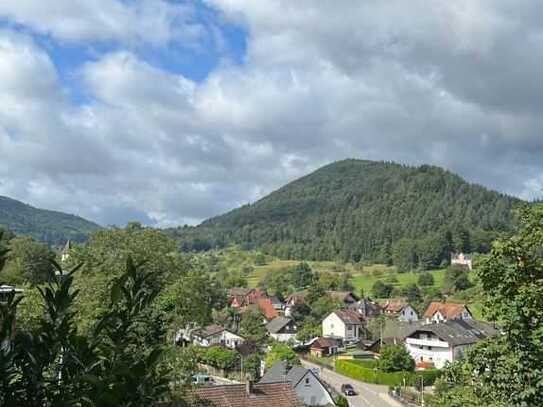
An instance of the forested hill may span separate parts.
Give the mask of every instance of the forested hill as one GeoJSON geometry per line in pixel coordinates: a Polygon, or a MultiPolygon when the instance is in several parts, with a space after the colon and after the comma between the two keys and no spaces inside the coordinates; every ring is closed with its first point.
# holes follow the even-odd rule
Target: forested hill
{"type": "Polygon", "coordinates": [[[64,244],[69,239],[76,241],[85,241],[90,232],[100,228],[100,226],[94,223],[77,216],[54,211],[39,209],[10,198],[0,196],[0,225],[5,226],[16,234],[31,236],[36,239],[54,245],[64,244]]]}
{"type": "Polygon", "coordinates": [[[281,188],[255,203],[243,206],[223,215],[209,219],[198,226],[174,229],[172,233],[182,241],[186,250],[198,250],[227,245],[233,243],[260,248],[269,253],[284,258],[324,259],[390,261],[394,256],[422,263],[427,266],[443,261],[451,250],[487,252],[490,243],[498,233],[511,230],[513,219],[511,209],[522,201],[467,182],[457,175],[434,166],[413,167],[387,162],[377,162],[361,160],[346,160],[330,164],[281,188]]]}

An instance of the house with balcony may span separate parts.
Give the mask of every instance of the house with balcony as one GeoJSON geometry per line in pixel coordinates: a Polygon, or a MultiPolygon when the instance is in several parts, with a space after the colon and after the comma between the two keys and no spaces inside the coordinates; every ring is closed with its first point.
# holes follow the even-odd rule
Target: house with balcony
{"type": "Polygon", "coordinates": [[[486,338],[498,334],[498,330],[491,325],[483,322],[470,319],[464,320],[458,319],[441,322],[434,322],[415,327],[405,338],[405,346],[406,348],[417,364],[423,363],[427,365],[433,364],[436,368],[443,368],[447,363],[451,363],[462,356],[469,347],[486,338]]]}

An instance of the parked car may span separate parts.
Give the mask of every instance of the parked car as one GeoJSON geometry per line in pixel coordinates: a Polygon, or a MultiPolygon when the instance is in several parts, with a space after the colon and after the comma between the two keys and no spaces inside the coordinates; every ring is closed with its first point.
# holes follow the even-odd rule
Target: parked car
{"type": "Polygon", "coordinates": [[[350,384],[343,384],[341,387],[341,392],[347,396],[352,396],[356,395],[356,393],[352,385],[350,384]]]}

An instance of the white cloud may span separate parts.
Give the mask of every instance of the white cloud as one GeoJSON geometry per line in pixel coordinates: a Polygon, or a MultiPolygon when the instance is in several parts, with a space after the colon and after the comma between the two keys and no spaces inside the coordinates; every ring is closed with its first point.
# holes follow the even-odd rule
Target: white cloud
{"type": "Polygon", "coordinates": [[[202,27],[192,21],[192,9],[189,5],[169,2],[165,0],[137,0],[133,1],[107,0],[55,0],[51,1],[35,0],[2,0],[0,4],[0,15],[18,24],[23,25],[38,33],[47,35],[64,42],[101,41],[116,41],[128,44],[146,43],[162,45],[174,40],[183,40],[194,45],[202,32],[202,27]]]}
{"type": "MultiPolygon", "coordinates": [[[[164,225],[194,222],[255,199],[288,181],[334,159],[354,157],[443,165],[474,181],[524,197],[541,195],[543,119],[538,115],[543,102],[543,79],[530,59],[540,60],[543,39],[536,15],[543,16],[541,7],[522,1],[512,10],[507,3],[485,1],[439,2],[420,10],[428,2],[335,2],[213,0],[213,5],[225,13],[224,17],[244,24],[249,34],[246,61],[242,66],[221,65],[201,84],[159,68],[128,51],[113,52],[83,64],[79,74],[91,102],[79,107],[66,98],[50,57],[28,37],[7,31],[0,34],[0,89],[0,192],[41,206],[76,212],[106,223],[135,216],[164,225]]],[[[47,32],[65,40],[79,38],[59,32],[31,25],[35,30],[47,32]]],[[[139,36],[130,28],[125,40],[139,36]]]]}

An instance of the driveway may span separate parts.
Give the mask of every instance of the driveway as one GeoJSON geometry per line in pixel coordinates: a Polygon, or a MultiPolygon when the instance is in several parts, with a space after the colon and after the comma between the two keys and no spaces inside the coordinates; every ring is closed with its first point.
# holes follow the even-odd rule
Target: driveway
{"type": "Polygon", "coordinates": [[[323,368],[315,364],[302,360],[303,367],[314,369],[313,368],[320,370],[320,377],[337,391],[340,392],[341,388],[341,385],[347,383],[352,384],[357,394],[356,396],[349,396],[347,399],[352,407],[403,407],[399,403],[392,399],[388,395],[388,387],[363,383],[346,377],[328,369],[323,368]]]}

